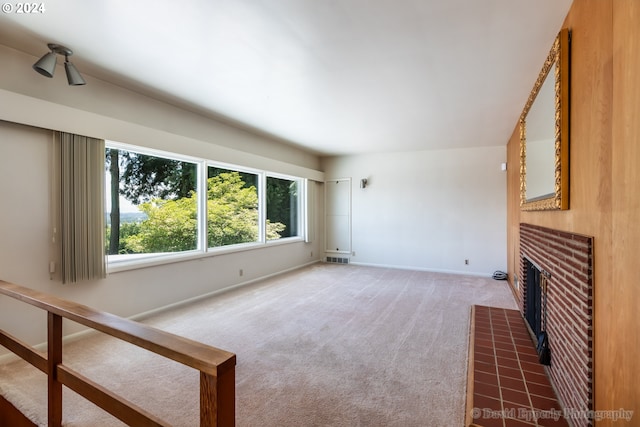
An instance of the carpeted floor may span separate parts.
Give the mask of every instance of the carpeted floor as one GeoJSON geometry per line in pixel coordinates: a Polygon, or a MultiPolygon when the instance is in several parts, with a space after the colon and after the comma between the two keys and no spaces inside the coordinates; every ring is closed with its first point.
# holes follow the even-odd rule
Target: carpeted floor
{"type": "MultiPolygon", "coordinates": [[[[517,307],[505,281],[466,276],[346,265],[317,264],[235,290],[146,319],[147,324],[236,353],[237,426],[265,427],[310,426],[462,426],[464,419],[467,356],[470,306],[474,304],[511,308],[517,307]]],[[[66,364],[176,426],[198,426],[198,372],[108,337],[96,335],[65,346],[64,360],[66,364]]],[[[46,378],[43,374],[21,362],[0,366],[0,392],[39,424],[46,425],[46,378]]],[[[72,392],[65,390],[63,419],[66,426],[116,426],[121,424],[72,392]]]]}

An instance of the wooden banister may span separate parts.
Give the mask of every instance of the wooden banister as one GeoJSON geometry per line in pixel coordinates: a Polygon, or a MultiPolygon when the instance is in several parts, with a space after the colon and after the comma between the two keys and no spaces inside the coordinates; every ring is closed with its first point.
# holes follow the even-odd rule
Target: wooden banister
{"type": "Polygon", "coordinates": [[[62,385],[69,387],[95,404],[130,425],[166,425],[125,399],[119,397],[63,365],[62,360],[62,319],[65,318],[125,341],[200,371],[200,427],[223,427],[235,425],[235,354],[139,323],[31,289],[0,280],[0,293],[44,310],[48,311],[48,350],[46,358],[26,344],[0,329],[0,344],[19,356],[48,375],[48,406],[49,426],[61,426],[62,412],[62,385]]]}
{"type": "Polygon", "coordinates": [[[44,373],[47,374],[47,360],[46,356],[38,352],[25,343],[14,337],[0,328],[0,345],[6,348],[44,373]]]}

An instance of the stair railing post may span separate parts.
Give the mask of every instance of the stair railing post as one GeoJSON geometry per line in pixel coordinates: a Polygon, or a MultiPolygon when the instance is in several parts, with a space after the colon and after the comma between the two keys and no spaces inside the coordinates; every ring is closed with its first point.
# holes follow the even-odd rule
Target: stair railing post
{"type": "Polygon", "coordinates": [[[61,427],[62,421],[62,384],[58,381],[57,374],[57,366],[62,363],[62,317],[48,311],[48,356],[47,360],[48,376],[48,423],[49,427],[61,427]]]}
{"type": "Polygon", "coordinates": [[[200,427],[235,427],[235,366],[231,366],[216,376],[200,371],[200,427]]]}

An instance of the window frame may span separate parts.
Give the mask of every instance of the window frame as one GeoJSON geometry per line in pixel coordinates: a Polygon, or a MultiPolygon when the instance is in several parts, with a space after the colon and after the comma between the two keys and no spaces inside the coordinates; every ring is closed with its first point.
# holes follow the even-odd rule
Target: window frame
{"type": "Polygon", "coordinates": [[[217,253],[228,252],[234,252],[240,249],[249,248],[252,246],[262,246],[265,234],[264,229],[264,222],[262,219],[262,212],[265,210],[262,202],[263,192],[263,186],[264,176],[266,172],[258,169],[243,167],[231,164],[209,160],[205,160],[205,167],[206,171],[203,175],[203,188],[207,188],[208,172],[208,167],[213,167],[240,172],[255,174],[258,178],[258,183],[257,187],[258,195],[258,240],[254,242],[248,242],[236,244],[213,247],[208,247],[208,215],[206,201],[208,200],[206,194],[204,198],[205,201],[203,221],[204,230],[203,247],[206,252],[213,252],[217,253]]]}
{"type": "MultiPolygon", "coordinates": [[[[275,245],[305,242],[308,226],[306,195],[307,179],[297,176],[290,175],[187,155],[109,140],[105,140],[105,149],[115,149],[133,152],[144,155],[194,163],[197,169],[196,193],[197,197],[197,249],[181,252],[120,255],[105,255],[107,262],[107,271],[110,273],[173,263],[230,253],[234,253],[262,248],[275,245]],[[208,248],[207,181],[209,167],[213,167],[257,175],[258,181],[258,240],[254,242],[248,242],[208,248]],[[298,214],[297,235],[268,241],[266,237],[266,190],[268,177],[296,181],[298,186],[297,208],[298,214]]],[[[105,215],[108,213],[105,206],[105,215]]]]}
{"type": "Polygon", "coordinates": [[[307,225],[306,194],[307,180],[303,178],[289,175],[271,172],[265,172],[264,183],[264,215],[263,224],[266,224],[266,213],[267,209],[266,192],[267,180],[269,177],[283,180],[296,181],[298,188],[298,195],[296,203],[296,207],[298,214],[297,227],[296,235],[272,240],[268,240],[266,237],[266,229],[265,232],[265,240],[266,244],[278,244],[278,242],[284,243],[292,241],[306,241],[307,225]]]}

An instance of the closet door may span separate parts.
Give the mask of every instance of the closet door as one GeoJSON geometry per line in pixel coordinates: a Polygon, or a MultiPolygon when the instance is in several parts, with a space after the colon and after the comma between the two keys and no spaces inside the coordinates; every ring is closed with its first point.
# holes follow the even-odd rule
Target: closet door
{"type": "Polygon", "coordinates": [[[326,234],[325,238],[326,246],[325,251],[331,253],[351,253],[351,178],[343,178],[325,182],[325,216],[326,234]]]}

